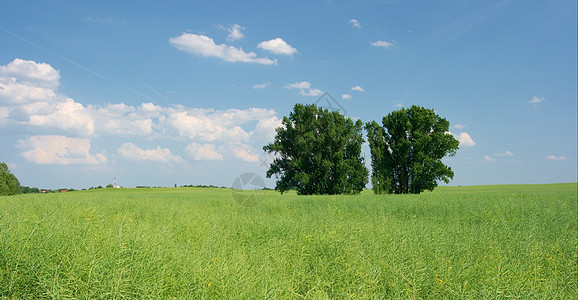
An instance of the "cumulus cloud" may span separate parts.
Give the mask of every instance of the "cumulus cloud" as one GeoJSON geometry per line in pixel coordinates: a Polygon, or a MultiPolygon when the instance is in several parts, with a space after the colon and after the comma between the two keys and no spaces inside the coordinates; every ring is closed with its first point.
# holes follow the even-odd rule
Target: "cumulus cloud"
{"type": "Polygon", "coordinates": [[[24,140],[19,140],[18,147],[27,151],[20,153],[27,161],[38,164],[59,164],[63,165],[74,164],[85,164],[89,165],[106,164],[108,159],[102,153],[90,154],[90,140],[86,138],[73,138],[56,135],[43,135],[39,136],[32,136],[24,140]]]}
{"type": "Polygon", "coordinates": [[[95,129],[94,121],[84,106],[71,99],[57,93],[55,89],[59,86],[60,73],[48,64],[16,59],[5,66],[0,66],[0,110],[3,117],[2,125],[10,124],[31,127],[40,127],[44,129],[55,129],[85,136],[93,134],[95,129]]]}
{"type": "Polygon", "coordinates": [[[550,155],[546,157],[549,160],[555,160],[557,161],[564,160],[568,159],[564,156],[560,156],[550,155]]]}
{"type": "Polygon", "coordinates": [[[296,53],[297,53],[297,49],[291,46],[282,39],[281,38],[277,38],[267,41],[266,41],[259,43],[257,47],[271,52],[274,54],[281,55],[287,55],[291,56],[296,53]]]}
{"type": "Polygon", "coordinates": [[[186,150],[193,159],[198,160],[213,160],[222,161],[224,156],[219,152],[222,152],[222,148],[218,150],[214,144],[199,144],[194,142],[187,145],[186,150]]]}
{"type": "Polygon", "coordinates": [[[350,89],[353,91],[365,92],[364,88],[363,88],[360,86],[355,86],[350,89]]]}
{"type": "Polygon", "coordinates": [[[38,63],[17,58],[5,66],[0,66],[0,104],[9,105],[16,105],[29,104],[37,102],[48,102],[52,103],[57,101],[55,90],[59,85],[59,80],[60,76],[59,72],[46,63],[38,63]]]}
{"type": "Polygon", "coordinates": [[[176,49],[196,55],[207,57],[216,57],[228,62],[238,62],[255,63],[267,65],[276,65],[278,60],[272,60],[268,58],[259,58],[255,52],[246,52],[242,49],[224,44],[216,44],[213,39],[206,36],[188,33],[183,33],[182,35],[168,39],[169,41],[176,49]]]}
{"type": "Polygon", "coordinates": [[[476,145],[476,144],[468,133],[464,132],[461,133],[456,135],[456,134],[450,132],[450,134],[454,135],[455,138],[460,142],[460,146],[467,147],[471,147],[476,145]]]}
{"type": "Polygon", "coordinates": [[[17,105],[34,103],[39,102],[56,102],[56,94],[53,90],[28,84],[19,83],[15,78],[6,78],[0,77],[0,103],[7,105],[17,105]]]}
{"type": "Polygon", "coordinates": [[[350,19],[350,21],[349,21],[355,29],[356,28],[361,28],[361,26],[358,20],[354,19],[350,19]]]}
{"type": "MultiPolygon", "coordinates": [[[[67,164],[74,163],[95,164],[106,163],[106,157],[102,154],[91,155],[88,151],[90,146],[90,140],[63,136],[90,137],[98,136],[103,137],[114,136],[146,138],[150,140],[160,137],[189,142],[189,146],[183,150],[194,159],[203,160],[222,160],[224,153],[230,153],[232,157],[251,161],[255,152],[249,148],[236,146],[235,151],[229,146],[257,142],[261,143],[273,141],[275,134],[275,128],[282,124],[275,110],[260,108],[236,109],[221,110],[190,108],[182,105],[162,106],[147,102],[139,105],[128,105],[123,103],[85,106],[50,89],[41,86],[56,88],[60,83],[51,81],[60,76],[49,64],[37,64],[27,61],[0,66],[4,72],[0,76],[0,130],[11,127],[29,130],[37,135],[40,130],[44,135],[19,142],[21,147],[25,149],[23,154],[30,162],[43,163],[67,164]],[[39,74],[47,74],[45,81],[39,74]],[[40,82],[38,86],[34,86],[35,82],[40,82]]],[[[183,159],[179,155],[172,154],[168,148],[142,149],[127,141],[117,151],[120,157],[134,160],[167,161],[177,162],[183,159]]],[[[319,92],[306,84],[301,86],[304,94],[314,94],[319,92]]],[[[260,86],[268,86],[268,82],[260,86]]]]}
{"type": "Polygon", "coordinates": [[[247,162],[258,162],[260,161],[260,157],[256,154],[255,154],[253,149],[249,146],[244,144],[240,144],[235,146],[233,150],[234,152],[234,156],[238,158],[247,162]]]}
{"type": "Polygon", "coordinates": [[[383,41],[377,40],[379,41],[371,42],[370,43],[371,45],[377,47],[383,47],[387,49],[388,49],[395,45],[395,44],[391,42],[383,41]]]}
{"type": "Polygon", "coordinates": [[[272,116],[272,117],[261,119],[258,121],[254,131],[251,134],[252,139],[260,141],[270,142],[274,140],[276,133],[276,129],[282,125],[282,121],[278,118],[276,116],[272,116]]]}
{"type": "Polygon", "coordinates": [[[25,60],[17,58],[5,66],[0,66],[0,78],[10,78],[23,84],[43,88],[54,90],[59,86],[59,82],[60,76],[59,72],[46,63],[37,63],[33,61],[25,60]]]}
{"type": "Polygon", "coordinates": [[[311,83],[306,81],[300,81],[302,82],[291,83],[293,84],[288,84],[283,88],[294,90],[299,90],[300,95],[307,96],[319,96],[324,92],[319,89],[315,89],[311,88],[311,83]]]}
{"type": "Polygon", "coordinates": [[[253,85],[253,89],[263,89],[267,87],[270,83],[271,82],[264,82],[266,83],[258,84],[253,85]]]}
{"type": "Polygon", "coordinates": [[[130,160],[141,161],[148,161],[168,163],[169,162],[175,162],[177,163],[182,161],[182,159],[179,155],[175,155],[167,148],[162,148],[159,146],[153,149],[142,149],[130,142],[122,144],[117,151],[120,156],[130,160]]]}
{"type": "Polygon", "coordinates": [[[72,99],[68,98],[64,102],[58,103],[52,112],[48,114],[31,115],[29,124],[41,127],[49,127],[66,130],[73,131],[80,135],[93,135],[95,128],[93,120],[82,104],[76,102],[72,99]]]}
{"type": "Polygon", "coordinates": [[[103,131],[110,134],[127,136],[134,135],[150,135],[153,131],[153,118],[159,118],[163,109],[159,106],[149,103],[143,103],[139,106],[135,107],[121,103],[119,104],[108,104],[102,107],[96,106],[91,106],[88,110],[99,130],[103,131]]]}
{"type": "Polygon", "coordinates": [[[342,99],[347,100],[351,99],[353,97],[349,94],[342,94],[342,99]]]}

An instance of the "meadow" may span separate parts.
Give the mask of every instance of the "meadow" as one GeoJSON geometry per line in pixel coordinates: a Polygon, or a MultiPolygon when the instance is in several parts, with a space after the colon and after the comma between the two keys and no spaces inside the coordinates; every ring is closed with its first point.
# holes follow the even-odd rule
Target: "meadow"
{"type": "Polygon", "coordinates": [[[577,184],[442,187],[417,195],[373,195],[370,190],[354,196],[299,196],[293,193],[280,194],[273,191],[258,191],[260,202],[252,206],[243,206],[234,201],[232,190],[211,188],[109,189],[50,194],[32,194],[0,197],[0,299],[61,298],[152,299],[208,299],[217,298],[254,299],[271,298],[294,299],[396,299],[440,298],[477,299],[514,298],[575,299],[578,289],[578,229],[577,184]]]}

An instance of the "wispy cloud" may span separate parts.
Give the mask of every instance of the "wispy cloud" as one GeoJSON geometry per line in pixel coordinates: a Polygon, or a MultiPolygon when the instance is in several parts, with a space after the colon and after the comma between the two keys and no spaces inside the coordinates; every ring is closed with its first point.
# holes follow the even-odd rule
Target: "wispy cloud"
{"type": "Polygon", "coordinates": [[[123,21],[113,18],[108,17],[106,18],[100,18],[90,17],[86,17],[86,21],[103,24],[108,24],[124,26],[126,23],[127,22],[123,21]]]}
{"type": "Polygon", "coordinates": [[[262,89],[266,88],[269,84],[270,86],[270,82],[264,82],[266,83],[258,84],[253,85],[253,89],[262,89]]]}
{"type": "Polygon", "coordinates": [[[487,155],[485,155],[484,158],[485,161],[488,162],[492,162],[496,161],[496,159],[491,157],[487,155]]]}
{"type": "Polygon", "coordinates": [[[352,25],[354,28],[358,28],[358,29],[362,27],[359,22],[358,20],[354,19],[350,19],[350,21],[349,21],[352,25]]]}
{"type": "Polygon", "coordinates": [[[544,102],[547,100],[543,97],[539,97],[535,96],[530,100],[529,99],[529,103],[535,105],[533,106],[537,106],[540,103],[544,102]]]}
{"type": "Polygon", "coordinates": [[[353,97],[349,94],[342,94],[342,99],[347,100],[351,99],[353,97]]]}
{"type": "Polygon", "coordinates": [[[365,92],[365,89],[360,86],[355,86],[350,89],[353,91],[365,92]]]}
{"type": "Polygon", "coordinates": [[[371,45],[377,47],[383,47],[387,49],[388,49],[395,45],[395,43],[391,42],[384,41],[378,40],[379,41],[371,42],[370,43],[371,45]]]}
{"type": "Polygon", "coordinates": [[[242,49],[224,44],[216,44],[213,39],[206,36],[188,33],[183,33],[182,35],[175,37],[169,39],[169,42],[177,49],[196,55],[207,57],[216,57],[228,62],[239,62],[254,63],[268,65],[276,65],[278,60],[272,60],[268,58],[259,58],[255,52],[246,52],[242,49]]]}
{"type": "Polygon", "coordinates": [[[568,159],[564,156],[560,156],[550,155],[546,157],[549,160],[554,160],[559,161],[568,159]]]}
{"type": "Polygon", "coordinates": [[[511,157],[515,155],[511,152],[507,150],[503,153],[496,153],[495,156],[502,157],[511,157]]]}
{"type": "Polygon", "coordinates": [[[319,96],[324,92],[319,89],[317,89],[311,88],[311,83],[306,81],[300,81],[302,82],[291,83],[293,84],[288,84],[283,88],[294,90],[299,90],[300,95],[307,96],[319,96]]]}
{"type": "Polygon", "coordinates": [[[217,27],[220,29],[227,30],[229,33],[228,37],[227,35],[227,40],[230,41],[235,41],[243,38],[244,36],[243,32],[241,31],[245,29],[245,27],[243,27],[238,24],[234,24],[227,27],[221,25],[217,27]]]}

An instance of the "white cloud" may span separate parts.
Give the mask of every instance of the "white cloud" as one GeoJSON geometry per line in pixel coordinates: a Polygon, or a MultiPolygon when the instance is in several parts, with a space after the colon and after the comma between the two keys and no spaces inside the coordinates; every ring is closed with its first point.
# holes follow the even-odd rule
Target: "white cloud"
{"type": "Polygon", "coordinates": [[[18,148],[29,149],[21,154],[27,161],[38,164],[61,164],[65,165],[72,164],[85,164],[94,165],[107,163],[107,159],[103,154],[99,153],[94,155],[90,154],[90,140],[86,138],[73,138],[56,135],[44,135],[40,136],[33,136],[26,139],[18,141],[18,148]]]}
{"type": "Polygon", "coordinates": [[[394,43],[385,41],[377,41],[373,42],[370,42],[371,45],[377,47],[383,47],[387,49],[388,49],[395,45],[394,43]]]}
{"type": "Polygon", "coordinates": [[[245,28],[237,24],[234,24],[227,28],[223,27],[222,28],[227,30],[228,32],[229,30],[229,34],[227,38],[228,41],[235,41],[243,38],[244,36],[244,34],[242,32],[245,28]]]}
{"type": "Polygon", "coordinates": [[[487,155],[485,155],[484,158],[485,161],[488,162],[493,162],[497,159],[491,157],[487,155]]]}
{"type": "Polygon", "coordinates": [[[499,157],[511,157],[515,155],[511,152],[507,150],[503,153],[496,153],[495,155],[499,157]]]}
{"type": "MultiPolygon", "coordinates": [[[[123,103],[85,106],[50,89],[35,86],[32,80],[25,81],[18,77],[0,77],[0,87],[9,87],[0,89],[0,130],[13,126],[29,129],[33,132],[43,131],[46,135],[20,142],[25,157],[32,162],[66,164],[74,163],[95,164],[106,163],[106,157],[102,154],[91,155],[88,151],[90,146],[90,140],[61,136],[62,132],[79,136],[121,136],[125,137],[138,136],[151,140],[159,137],[180,140],[187,140],[190,144],[184,149],[193,159],[206,160],[222,160],[225,152],[247,161],[256,161],[255,150],[244,144],[258,142],[262,144],[273,140],[276,133],[274,129],[282,125],[275,110],[259,108],[218,110],[191,108],[180,105],[165,107],[151,103],[144,103],[134,106],[123,103]],[[36,88],[39,92],[33,94],[36,88]]],[[[183,159],[166,148],[142,149],[127,141],[117,150],[118,156],[139,161],[179,162],[183,159]]],[[[10,65],[10,74],[30,74],[26,70],[34,70],[33,65],[28,63],[10,65]],[[25,66],[25,70],[18,70],[13,66],[25,66]]],[[[314,95],[321,92],[304,82],[296,84],[295,88],[305,95],[314,95]]],[[[35,69],[55,70],[47,64],[35,69]]],[[[50,84],[43,83],[40,85],[57,87],[58,81],[50,84]]],[[[271,84],[268,82],[254,87],[259,88],[271,84]]],[[[54,75],[54,71],[45,73],[54,75]]],[[[7,66],[1,66],[5,71],[7,66]]]]}
{"type": "Polygon", "coordinates": [[[182,158],[180,156],[172,154],[169,148],[162,148],[159,146],[153,149],[142,149],[130,142],[128,142],[121,145],[118,150],[118,154],[122,157],[132,160],[139,161],[150,161],[167,163],[170,162],[182,162],[182,158]]]}
{"type": "Polygon", "coordinates": [[[259,120],[254,131],[251,134],[251,139],[260,141],[271,142],[274,140],[276,133],[276,129],[282,125],[282,121],[278,118],[276,116],[272,116],[272,117],[264,119],[259,120]]]}
{"type": "Polygon", "coordinates": [[[347,100],[351,99],[353,97],[349,94],[342,94],[342,99],[347,100]]]}
{"type": "Polygon", "coordinates": [[[118,104],[108,104],[103,107],[99,107],[93,106],[89,107],[89,111],[94,120],[98,129],[111,134],[128,136],[126,135],[150,135],[153,131],[153,118],[158,118],[160,115],[161,107],[150,103],[143,103],[137,107],[127,105],[123,103],[118,104]]]}
{"type": "Polygon", "coordinates": [[[40,102],[48,102],[52,103],[57,101],[55,90],[59,85],[59,80],[60,76],[59,72],[46,63],[38,63],[17,58],[5,66],[0,66],[0,104],[11,105],[19,105],[40,102]]]}
{"type": "Polygon", "coordinates": [[[270,82],[264,82],[266,83],[258,84],[253,85],[253,89],[262,89],[266,88],[269,84],[270,86],[270,82]]]}
{"type": "Polygon", "coordinates": [[[278,38],[267,41],[266,41],[259,43],[257,47],[271,52],[274,54],[281,55],[287,55],[291,56],[296,53],[297,53],[297,49],[296,49],[288,44],[282,39],[281,38],[278,38]]]}
{"type": "Polygon", "coordinates": [[[57,104],[55,108],[51,113],[42,115],[31,115],[29,124],[41,127],[50,127],[60,129],[73,131],[81,135],[93,135],[95,128],[93,120],[82,104],[74,102],[74,100],[69,98],[62,102],[57,104]]]}
{"type": "Polygon", "coordinates": [[[218,150],[214,144],[199,144],[193,142],[186,146],[186,151],[196,160],[213,160],[222,161],[223,157],[221,153],[222,149],[218,150]]]}
{"type": "Polygon", "coordinates": [[[323,92],[319,89],[315,89],[311,88],[311,83],[306,81],[300,81],[302,82],[298,82],[291,84],[287,84],[284,88],[290,89],[293,90],[299,90],[299,93],[304,96],[320,96],[323,92]]]}
{"type": "Polygon", "coordinates": [[[458,129],[460,130],[465,128],[467,126],[463,124],[455,124],[450,127],[458,129]]]}
{"type": "MultiPolygon", "coordinates": [[[[266,130],[262,128],[263,124],[270,122],[277,113],[273,110],[260,108],[220,110],[187,108],[181,105],[164,107],[150,103],[143,103],[137,106],[131,106],[123,103],[100,106],[94,105],[84,106],[51,90],[35,86],[30,80],[24,85],[20,77],[9,78],[0,76],[0,87],[9,87],[0,89],[0,126],[12,125],[30,127],[32,132],[37,132],[40,126],[44,132],[54,134],[70,133],[81,136],[91,136],[97,134],[128,136],[146,136],[151,137],[166,136],[193,139],[200,141],[245,141],[251,138],[265,135],[269,137],[274,130],[266,130]],[[246,124],[257,124],[256,127],[244,129],[246,124]],[[34,94],[35,88],[40,92],[34,94]],[[20,85],[21,89],[13,88],[20,85]]],[[[45,70],[37,73],[48,74],[53,77],[57,74],[49,65],[33,66],[34,62],[25,62],[0,67],[4,70],[10,70],[3,73],[18,74],[32,78],[38,78],[31,70],[45,70]],[[22,66],[25,70],[18,70],[17,66],[22,66]]],[[[305,94],[315,94],[321,91],[309,88],[301,90],[305,94]]],[[[52,82],[50,86],[58,86],[58,82],[52,82]]],[[[255,87],[267,86],[268,82],[255,87]]]]}
{"type": "Polygon", "coordinates": [[[358,20],[354,19],[350,19],[350,21],[349,21],[355,29],[356,28],[361,28],[362,26],[360,24],[358,20]]]}
{"type": "Polygon", "coordinates": [[[529,99],[529,103],[536,105],[542,102],[546,101],[546,99],[542,97],[540,97],[534,96],[530,101],[529,99]]]}
{"type": "Polygon", "coordinates": [[[268,58],[258,58],[256,53],[252,52],[246,52],[242,49],[224,44],[217,45],[212,39],[206,36],[188,33],[183,33],[182,35],[175,37],[169,39],[169,42],[178,49],[196,55],[207,57],[216,57],[228,62],[240,62],[255,63],[267,65],[276,65],[278,60],[272,60],[268,58]]]}
{"type": "Polygon", "coordinates": [[[59,86],[60,73],[47,63],[37,63],[33,61],[25,60],[17,58],[5,66],[0,66],[0,78],[12,78],[23,84],[54,90],[59,86]]]}
{"type": "Polygon", "coordinates": [[[365,92],[364,88],[363,88],[360,86],[355,86],[350,89],[353,91],[365,92]]]}
{"type": "Polygon", "coordinates": [[[468,133],[464,132],[461,133],[457,135],[453,133],[449,132],[451,134],[460,142],[460,146],[469,147],[475,146],[476,144],[468,133]]]}
{"type": "Polygon", "coordinates": [[[238,158],[247,162],[258,162],[260,161],[260,157],[256,154],[255,154],[253,149],[249,146],[244,144],[240,144],[235,146],[233,150],[234,152],[234,156],[238,158]]]}
{"type": "Polygon", "coordinates": [[[204,141],[212,141],[231,138],[237,140],[244,140],[248,138],[248,134],[239,126],[232,126],[228,127],[214,119],[203,110],[195,109],[194,110],[184,111],[177,111],[169,114],[166,119],[164,125],[176,132],[179,136],[183,136],[192,139],[196,139],[204,141]]]}
{"type": "Polygon", "coordinates": [[[560,156],[550,155],[546,157],[547,159],[552,160],[564,160],[568,159],[564,156],[560,156]]]}
{"type": "Polygon", "coordinates": [[[5,66],[0,66],[0,102],[3,119],[3,124],[13,124],[40,127],[44,130],[49,129],[63,130],[81,135],[92,135],[95,129],[93,120],[84,106],[55,92],[59,84],[60,77],[59,72],[46,63],[37,63],[33,61],[27,61],[20,59],[16,59],[5,66]]]}
{"type": "Polygon", "coordinates": [[[13,105],[26,104],[38,102],[56,102],[56,94],[53,90],[41,87],[21,83],[12,78],[9,79],[0,77],[0,103],[7,105],[13,105]]]}

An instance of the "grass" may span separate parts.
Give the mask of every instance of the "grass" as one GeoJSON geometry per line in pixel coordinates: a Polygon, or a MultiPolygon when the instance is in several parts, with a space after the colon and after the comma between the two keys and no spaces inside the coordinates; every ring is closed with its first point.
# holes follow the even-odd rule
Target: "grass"
{"type": "Polygon", "coordinates": [[[301,196],[264,191],[259,205],[247,207],[236,204],[230,190],[193,188],[141,189],[108,189],[56,194],[0,197],[0,299],[55,298],[140,298],[155,299],[262,298],[319,298],[368,299],[415,298],[519,298],[571,299],[578,293],[578,229],[577,184],[543,185],[444,187],[418,195],[373,195],[370,190],[355,196],[301,196]]]}

